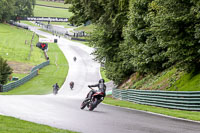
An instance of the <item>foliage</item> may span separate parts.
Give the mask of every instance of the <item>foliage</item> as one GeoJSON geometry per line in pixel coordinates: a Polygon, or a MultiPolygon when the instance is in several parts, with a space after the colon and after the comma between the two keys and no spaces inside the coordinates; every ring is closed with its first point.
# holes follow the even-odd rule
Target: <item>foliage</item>
{"type": "Polygon", "coordinates": [[[90,21],[95,22],[98,20],[103,13],[101,13],[105,11],[104,10],[101,5],[106,3],[104,2],[108,0],[103,1],[105,0],[100,1],[92,0],[88,1],[82,0],[65,0],[65,4],[72,4],[72,5],[69,9],[69,11],[73,13],[74,15],[68,20],[73,24],[78,25],[78,26],[90,20],[90,21]]]}
{"type": "Polygon", "coordinates": [[[199,46],[200,38],[200,1],[196,0],[190,0],[186,1],[178,0],[129,0],[118,0],[114,1],[108,0],[94,0],[90,1],[80,0],[66,0],[66,3],[72,3],[71,11],[75,14],[71,19],[72,23],[78,24],[83,23],[89,20],[97,26],[92,35],[90,44],[96,48],[95,54],[98,61],[105,62],[106,75],[117,84],[121,83],[134,72],[138,72],[143,75],[148,74],[156,74],[174,65],[182,70],[190,72],[195,69],[199,69],[200,61],[200,44],[199,46]]]}
{"type": "Polygon", "coordinates": [[[4,60],[1,56],[0,58],[0,84],[6,84],[9,76],[12,72],[12,69],[10,67],[10,65],[9,67],[6,60],[4,60]]]}
{"type": "Polygon", "coordinates": [[[0,22],[4,22],[10,19],[11,17],[14,13],[14,4],[15,0],[0,0],[0,8],[1,6],[0,11],[0,22]]]}
{"type": "Polygon", "coordinates": [[[104,82],[109,82],[110,80],[106,77],[105,73],[105,69],[106,68],[102,67],[101,66],[100,71],[102,78],[106,81],[104,82]]]}
{"type": "Polygon", "coordinates": [[[129,52],[127,51],[123,51],[123,47],[121,47],[121,43],[123,42],[122,31],[127,22],[127,18],[126,13],[127,15],[127,10],[126,6],[128,5],[128,1],[125,1],[126,4],[123,4],[120,9],[119,6],[121,1],[120,0],[116,1],[107,0],[107,4],[102,4],[103,8],[105,11],[105,13],[101,15],[101,16],[97,22],[96,20],[97,26],[98,27],[94,31],[91,37],[91,42],[89,43],[95,47],[96,47],[96,51],[93,53],[96,55],[96,59],[100,61],[100,62],[105,61],[106,76],[108,77],[116,83],[120,83],[121,82],[129,75],[134,72],[131,65],[128,60],[129,60],[130,55],[126,55],[126,52],[129,52]]]}
{"type": "Polygon", "coordinates": [[[31,16],[33,15],[33,11],[35,4],[36,0],[15,0],[15,6],[14,4],[15,8],[15,17],[26,17],[31,16]]]}
{"type": "Polygon", "coordinates": [[[35,4],[35,0],[0,0],[0,22],[4,22],[9,20],[12,19],[16,19],[16,17],[23,17],[32,16],[33,14],[33,9],[35,4]]]}

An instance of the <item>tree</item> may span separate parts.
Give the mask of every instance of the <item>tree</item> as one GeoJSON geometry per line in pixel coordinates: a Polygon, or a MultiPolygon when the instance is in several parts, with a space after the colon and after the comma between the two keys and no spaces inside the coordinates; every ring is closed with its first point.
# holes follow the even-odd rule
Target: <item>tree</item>
{"type": "Polygon", "coordinates": [[[0,0],[0,22],[4,22],[9,20],[12,19],[16,19],[16,17],[25,17],[32,16],[33,14],[33,9],[35,4],[35,0],[0,0]]]}
{"type": "Polygon", "coordinates": [[[0,0],[0,8],[1,6],[0,11],[0,22],[4,22],[8,20],[13,16],[14,12],[14,6],[15,0],[0,0]]]}
{"type": "Polygon", "coordinates": [[[0,84],[6,84],[8,79],[8,77],[12,72],[12,67],[11,69],[9,65],[8,67],[7,61],[5,60],[1,57],[0,58],[0,84]]]}
{"type": "Polygon", "coordinates": [[[14,18],[19,17],[28,17],[33,15],[33,11],[35,4],[36,1],[34,0],[15,0],[15,5],[14,5],[15,7],[14,18]]]}
{"type": "Polygon", "coordinates": [[[113,80],[117,83],[121,82],[121,81],[133,72],[133,70],[129,64],[127,57],[124,60],[123,56],[126,57],[125,53],[121,54],[120,47],[120,45],[123,40],[122,31],[127,22],[127,16],[128,10],[129,0],[115,0],[117,1],[109,0],[89,0],[91,1],[85,0],[67,0],[64,2],[73,4],[70,10],[75,15],[69,20],[73,23],[79,25],[88,21],[89,20],[97,26],[96,30],[95,30],[91,36],[91,39],[90,44],[94,46],[97,50],[92,54],[95,54],[98,61],[101,62],[105,60],[105,68],[107,72],[106,73],[107,77],[108,77],[113,80]]]}
{"type": "Polygon", "coordinates": [[[167,0],[169,1],[161,0],[155,0],[150,4],[149,8],[151,15],[149,15],[151,20],[151,30],[156,37],[158,44],[159,42],[159,47],[164,48],[166,49],[163,53],[168,59],[169,60],[162,65],[165,66],[177,65],[177,67],[182,68],[188,71],[190,71],[197,68],[197,70],[200,63],[200,49],[199,40],[200,38],[198,37],[200,21],[199,12],[199,8],[200,2],[197,0],[190,0],[186,1],[178,0],[167,0]]]}
{"type": "Polygon", "coordinates": [[[200,44],[199,46],[200,38],[200,0],[190,0],[186,1],[180,0],[117,0],[111,0],[65,0],[73,5],[71,9],[74,15],[71,19],[72,22],[79,25],[89,20],[96,24],[96,28],[92,34],[90,42],[96,49],[94,53],[98,61],[105,61],[106,75],[118,84],[120,83],[134,72],[138,72],[144,74],[155,74],[162,71],[167,68],[176,65],[176,66],[190,71],[200,65],[200,44]]]}
{"type": "Polygon", "coordinates": [[[95,46],[96,50],[94,53],[96,55],[96,59],[101,62],[101,61],[105,60],[105,64],[106,76],[117,84],[121,82],[131,74],[134,72],[134,68],[132,66],[129,62],[129,55],[127,56],[123,48],[121,44],[124,40],[123,36],[122,35],[123,28],[127,23],[128,19],[127,17],[129,0],[118,0],[114,1],[110,0],[104,1],[103,0],[99,3],[101,3],[104,11],[102,13],[97,21],[94,21],[97,23],[97,27],[94,31],[91,37],[91,41],[90,44],[95,46]]]}

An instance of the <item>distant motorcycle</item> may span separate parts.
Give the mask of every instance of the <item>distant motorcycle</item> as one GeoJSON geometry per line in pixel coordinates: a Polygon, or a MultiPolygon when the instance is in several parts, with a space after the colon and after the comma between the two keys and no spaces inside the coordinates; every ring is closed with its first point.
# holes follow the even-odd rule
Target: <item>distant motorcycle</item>
{"type": "Polygon", "coordinates": [[[55,96],[58,92],[58,89],[53,89],[53,93],[55,96]]]}
{"type": "Polygon", "coordinates": [[[105,93],[100,91],[97,91],[92,95],[91,99],[86,98],[82,103],[80,108],[83,109],[87,106],[88,107],[90,111],[92,111],[96,108],[98,104],[102,102],[104,99],[105,93]]]}
{"type": "Polygon", "coordinates": [[[57,83],[53,85],[53,94],[56,95],[58,93],[59,87],[57,83]]]}

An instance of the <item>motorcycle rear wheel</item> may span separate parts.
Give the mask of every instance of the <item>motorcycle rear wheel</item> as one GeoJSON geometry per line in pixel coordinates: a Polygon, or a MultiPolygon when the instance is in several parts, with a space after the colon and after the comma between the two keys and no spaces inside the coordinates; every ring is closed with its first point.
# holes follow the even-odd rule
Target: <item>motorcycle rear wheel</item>
{"type": "Polygon", "coordinates": [[[98,101],[98,99],[96,97],[92,103],[91,103],[89,107],[89,111],[93,111],[94,109],[95,108],[96,108],[98,101]]]}

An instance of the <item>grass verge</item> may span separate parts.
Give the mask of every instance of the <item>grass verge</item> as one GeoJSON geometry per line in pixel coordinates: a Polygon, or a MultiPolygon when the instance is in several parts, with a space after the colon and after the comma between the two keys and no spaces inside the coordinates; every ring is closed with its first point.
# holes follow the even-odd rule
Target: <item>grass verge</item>
{"type": "Polygon", "coordinates": [[[145,105],[138,104],[126,101],[125,101],[114,99],[110,97],[106,97],[103,102],[107,104],[113,105],[116,106],[124,107],[134,109],[146,111],[156,113],[174,117],[187,119],[189,120],[200,121],[200,112],[192,111],[187,111],[171,109],[157,107],[145,105]]]}
{"type": "Polygon", "coordinates": [[[94,28],[95,30],[95,25],[91,24],[87,26],[81,26],[75,29],[77,31],[86,31],[84,32],[89,33],[93,32],[94,28]]]}
{"type": "Polygon", "coordinates": [[[0,24],[0,56],[9,61],[12,61],[24,63],[28,63],[31,65],[37,65],[45,61],[44,55],[42,51],[39,49],[35,47],[35,46],[39,39],[38,40],[38,36],[35,35],[33,42],[33,50],[32,50],[30,58],[29,59],[30,49],[30,43],[32,38],[33,32],[31,32],[27,30],[19,28],[17,28],[14,26],[6,24],[0,24]],[[27,43],[26,45],[25,43],[25,39],[27,43]]]}
{"type": "Polygon", "coordinates": [[[37,124],[35,123],[22,120],[11,117],[5,116],[0,115],[0,132],[3,133],[75,133],[75,132],[67,130],[59,129],[55,128],[45,125],[37,124]]]}
{"type": "Polygon", "coordinates": [[[29,81],[22,85],[8,92],[0,93],[0,94],[7,95],[19,95],[36,94],[40,95],[41,94],[47,94],[52,92],[52,85],[56,83],[60,86],[64,83],[66,77],[68,72],[68,64],[66,59],[64,55],[57,45],[58,44],[53,43],[48,45],[49,49],[48,52],[47,52],[50,59],[50,65],[47,66],[39,70],[39,75],[38,75],[29,81]]]}
{"type": "Polygon", "coordinates": [[[67,10],[69,9],[64,9],[54,8],[39,6],[36,5],[34,9],[34,16],[43,17],[55,17],[68,18],[72,16],[72,13],[67,10]]]}
{"type": "Polygon", "coordinates": [[[36,4],[44,5],[56,7],[60,7],[69,8],[71,5],[70,4],[66,4],[57,2],[49,1],[45,1],[41,0],[43,1],[39,0],[36,0],[36,4]]]}

